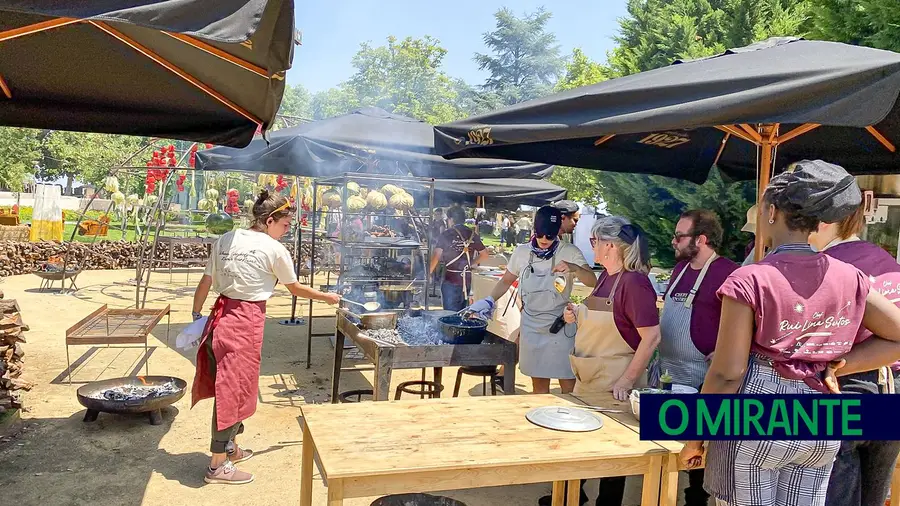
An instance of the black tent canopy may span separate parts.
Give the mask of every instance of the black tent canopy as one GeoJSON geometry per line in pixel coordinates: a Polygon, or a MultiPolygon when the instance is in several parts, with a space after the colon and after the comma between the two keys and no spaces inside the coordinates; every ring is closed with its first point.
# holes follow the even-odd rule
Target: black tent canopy
{"type": "Polygon", "coordinates": [[[290,68],[295,41],[293,0],[143,0],[129,3],[104,0],[9,0],[0,5],[0,125],[172,138],[241,147],[247,144],[259,129],[265,130],[273,123],[283,95],[285,72],[290,68]]]}
{"type": "Polygon", "coordinates": [[[900,84],[900,53],[836,43],[788,38],[775,38],[705,59],[677,62],[670,66],[571,90],[434,128],[436,149],[447,157],[500,157],[620,172],[655,174],[702,183],[713,164],[732,179],[754,179],[759,173],[762,186],[767,185],[769,170],[806,158],[820,158],[842,165],[853,174],[889,174],[900,169],[895,143],[900,142],[900,109],[896,106],[900,84]]]}
{"type": "Polygon", "coordinates": [[[477,198],[482,197],[487,201],[496,202],[509,208],[514,208],[521,204],[535,206],[539,206],[565,199],[567,194],[567,190],[544,180],[530,179],[436,179],[434,185],[435,206],[443,206],[459,203],[474,203],[477,198]]]}
{"type": "Polygon", "coordinates": [[[390,113],[378,108],[361,108],[347,114],[270,132],[269,143],[258,137],[242,150],[220,146],[197,153],[197,170],[277,173],[308,177],[330,177],[349,172],[370,172],[394,175],[442,178],[544,178],[552,173],[552,165],[508,160],[469,158],[448,161],[435,152],[433,127],[422,121],[390,113]]]}

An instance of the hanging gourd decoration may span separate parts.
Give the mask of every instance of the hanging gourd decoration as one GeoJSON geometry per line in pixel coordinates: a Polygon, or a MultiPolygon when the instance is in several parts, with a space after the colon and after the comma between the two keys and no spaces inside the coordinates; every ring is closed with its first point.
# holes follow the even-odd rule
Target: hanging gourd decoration
{"type": "Polygon", "coordinates": [[[350,196],[347,200],[347,205],[348,209],[352,212],[357,212],[361,211],[365,208],[367,204],[366,200],[359,196],[350,196]]]}
{"type": "Polygon", "coordinates": [[[219,194],[218,190],[214,189],[208,189],[205,194],[206,198],[206,199],[214,201],[218,200],[219,194]]]}
{"type": "Polygon", "coordinates": [[[126,199],[125,195],[121,192],[117,190],[111,194],[111,200],[117,207],[121,207],[125,203],[126,199]]]}
{"type": "Polygon", "coordinates": [[[202,211],[208,211],[209,207],[210,201],[204,198],[204,199],[199,200],[197,204],[198,209],[202,211]]]}
{"type": "Polygon", "coordinates": [[[221,235],[231,231],[234,227],[234,222],[232,218],[229,214],[222,212],[211,212],[207,217],[205,221],[206,228],[209,233],[216,235],[221,235]]]}
{"type": "Polygon", "coordinates": [[[414,204],[414,200],[412,196],[404,191],[393,194],[390,198],[389,202],[391,207],[398,210],[408,210],[412,208],[414,204]]]}
{"type": "Polygon", "coordinates": [[[358,183],[354,181],[349,181],[346,185],[347,192],[352,195],[358,195],[360,192],[360,187],[358,183]]]}
{"type": "Polygon", "coordinates": [[[157,203],[158,199],[159,198],[155,195],[148,195],[145,200],[146,205],[151,207],[157,203]]]}
{"type": "Polygon", "coordinates": [[[330,189],[322,194],[322,199],[325,205],[330,209],[335,209],[341,207],[341,196],[336,190],[330,189]]]}
{"type": "Polygon", "coordinates": [[[400,188],[392,184],[385,184],[381,189],[382,192],[387,195],[392,195],[404,191],[400,188]]]}
{"type": "Polygon", "coordinates": [[[252,214],[252,210],[255,204],[254,200],[250,199],[246,199],[244,202],[245,209],[248,214],[252,214]]]}
{"type": "Polygon", "coordinates": [[[110,193],[114,193],[119,191],[119,183],[118,179],[114,176],[109,176],[104,179],[103,186],[106,191],[110,193]]]}
{"type": "Polygon", "coordinates": [[[366,201],[369,207],[370,207],[374,210],[381,210],[387,208],[387,199],[384,194],[378,191],[369,191],[366,198],[366,201]]]}
{"type": "Polygon", "coordinates": [[[136,194],[130,194],[126,199],[126,201],[128,208],[131,208],[137,205],[138,205],[139,200],[139,196],[136,194]]]}

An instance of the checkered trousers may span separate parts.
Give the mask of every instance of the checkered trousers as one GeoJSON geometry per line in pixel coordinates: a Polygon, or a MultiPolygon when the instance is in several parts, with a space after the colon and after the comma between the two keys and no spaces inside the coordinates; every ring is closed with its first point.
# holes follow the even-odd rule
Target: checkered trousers
{"type": "MultiPolygon", "coordinates": [[[[704,488],[717,499],[717,505],[746,506],[823,506],[834,459],[840,447],[840,441],[811,441],[790,440],[786,441],[708,441],[708,448],[704,488]]],[[[739,393],[754,394],[809,394],[818,393],[803,382],[782,378],[764,359],[751,358],[747,376],[739,393]]]]}

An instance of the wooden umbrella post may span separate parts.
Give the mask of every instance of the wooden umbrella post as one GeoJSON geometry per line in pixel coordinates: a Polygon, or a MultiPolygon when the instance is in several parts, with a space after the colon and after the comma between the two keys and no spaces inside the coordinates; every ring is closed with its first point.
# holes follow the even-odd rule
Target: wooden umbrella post
{"type": "Polygon", "coordinates": [[[765,251],[765,238],[761,230],[763,204],[763,196],[771,178],[774,151],[776,143],[776,139],[778,131],[778,124],[774,125],[766,125],[761,128],[761,138],[759,143],[761,151],[758,183],[757,200],[757,214],[755,238],[754,262],[758,262],[763,258],[765,251]]]}

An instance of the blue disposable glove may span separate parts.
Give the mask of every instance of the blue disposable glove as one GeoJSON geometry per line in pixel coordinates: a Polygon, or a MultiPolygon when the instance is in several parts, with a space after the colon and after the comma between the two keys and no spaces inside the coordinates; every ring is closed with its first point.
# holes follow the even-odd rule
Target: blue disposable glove
{"type": "Polygon", "coordinates": [[[478,317],[488,321],[491,320],[494,309],[495,302],[493,297],[488,297],[475,302],[464,310],[467,312],[475,313],[478,317]]]}

